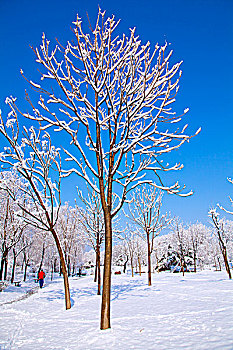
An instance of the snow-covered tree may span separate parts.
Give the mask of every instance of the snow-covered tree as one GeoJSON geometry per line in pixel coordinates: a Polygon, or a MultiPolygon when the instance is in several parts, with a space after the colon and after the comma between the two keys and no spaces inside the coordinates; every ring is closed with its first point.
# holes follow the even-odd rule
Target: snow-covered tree
{"type": "Polygon", "coordinates": [[[104,217],[99,194],[92,190],[91,192],[87,185],[87,195],[83,195],[82,191],[78,190],[78,196],[85,206],[84,208],[76,207],[79,212],[79,221],[83,229],[83,232],[86,238],[85,240],[87,245],[94,249],[96,256],[95,269],[94,282],[98,281],[98,285],[97,294],[100,295],[101,285],[101,277],[100,260],[101,246],[103,242],[104,238],[104,217]]]}
{"type": "Polygon", "coordinates": [[[129,257],[127,247],[125,241],[121,241],[117,243],[113,246],[113,265],[118,266],[123,266],[123,273],[125,273],[126,272],[127,264],[129,260],[129,257]]]}
{"type": "Polygon", "coordinates": [[[183,223],[177,218],[176,218],[173,223],[173,239],[175,250],[177,254],[178,259],[178,263],[184,276],[184,272],[187,271],[188,265],[191,265],[192,263],[191,245],[191,241],[189,239],[188,232],[183,223]]]}
{"type": "Polygon", "coordinates": [[[197,223],[188,226],[187,230],[188,238],[189,242],[190,240],[190,249],[192,253],[193,263],[194,267],[194,271],[195,273],[197,269],[197,265],[201,256],[201,252],[203,252],[202,247],[204,245],[205,241],[207,238],[206,233],[207,235],[207,228],[202,224],[197,222],[197,223]]]}
{"type": "Polygon", "coordinates": [[[122,234],[117,237],[120,237],[118,238],[123,240],[125,248],[125,250],[127,253],[127,255],[129,258],[131,269],[131,276],[134,277],[134,267],[136,255],[137,245],[137,234],[133,228],[127,227],[122,234]]]}
{"type": "MultiPolygon", "coordinates": [[[[24,222],[44,231],[51,233],[56,243],[60,259],[64,281],[66,308],[71,308],[69,285],[66,264],[61,244],[55,228],[61,203],[60,193],[61,177],[61,161],[59,151],[51,143],[50,135],[45,131],[42,136],[40,131],[36,132],[35,128],[31,127],[29,132],[25,126],[20,130],[15,100],[7,98],[7,102],[11,108],[11,112],[8,114],[8,118],[4,121],[0,110],[0,132],[4,137],[8,144],[0,154],[0,161],[5,165],[15,170],[24,181],[18,190],[24,194],[24,200],[16,203],[22,212],[25,214],[21,216],[24,222]],[[52,181],[52,176],[56,177],[56,181],[52,181]]],[[[1,185],[1,189],[6,191],[14,201],[17,201],[14,190],[4,182],[1,185]]]]}
{"type": "Polygon", "coordinates": [[[84,33],[79,15],[74,23],[74,41],[69,41],[66,45],[58,43],[52,49],[49,42],[43,33],[41,47],[34,49],[36,60],[40,66],[41,82],[37,83],[28,79],[29,85],[39,93],[38,105],[34,104],[27,93],[27,98],[33,109],[33,113],[25,113],[25,117],[42,122],[43,129],[53,126],[56,130],[65,132],[70,136],[71,147],[65,150],[69,160],[74,162],[73,172],[80,176],[100,195],[105,223],[105,252],[101,320],[101,329],[110,328],[110,302],[112,246],[112,220],[124,204],[128,192],[142,183],[151,183],[155,186],[170,193],[181,194],[181,189],[178,183],[167,186],[162,175],[167,171],[181,169],[183,164],[166,165],[162,163],[163,156],[178,148],[191,138],[185,132],[186,126],[178,128],[178,124],[188,111],[187,107],[182,114],[177,116],[172,107],[178,91],[181,74],[180,66],[182,62],[170,65],[172,51],[166,53],[167,44],[161,47],[157,44],[153,48],[150,42],[143,44],[135,32],[135,28],[130,30],[129,36],[116,34],[118,23],[113,16],[106,19],[100,9],[96,23],[89,33],[84,33]],[[113,195],[117,195],[118,200],[113,203],[113,195]],[[45,83],[48,78],[51,89],[45,83]]]}
{"type": "Polygon", "coordinates": [[[7,278],[8,268],[8,256],[12,249],[13,249],[14,262],[16,262],[17,254],[16,246],[19,242],[27,225],[22,219],[23,213],[18,204],[23,201],[22,195],[22,191],[20,189],[21,182],[15,172],[6,171],[0,173],[0,248],[1,254],[0,277],[0,281],[4,276],[4,280],[8,279],[7,278]],[[17,202],[13,200],[11,196],[8,191],[5,191],[5,188],[8,188],[17,200],[17,202]]]}
{"type": "Polygon", "coordinates": [[[231,273],[230,267],[228,259],[228,253],[227,248],[230,241],[233,241],[233,237],[232,233],[233,223],[219,218],[219,214],[217,213],[216,209],[211,209],[209,212],[209,216],[211,217],[215,230],[219,245],[223,258],[226,270],[230,279],[232,278],[231,273]],[[230,229],[229,231],[229,227],[230,225],[230,229]]]}
{"type": "Polygon", "coordinates": [[[167,214],[161,214],[162,200],[162,193],[157,191],[155,187],[149,186],[151,187],[142,186],[136,189],[129,202],[129,214],[125,213],[126,217],[130,219],[134,223],[139,226],[142,232],[142,236],[145,240],[147,244],[148,272],[148,284],[150,287],[152,283],[151,278],[151,255],[153,251],[155,238],[157,236],[161,233],[162,230],[170,224],[171,220],[167,214]]]}
{"type": "Polygon", "coordinates": [[[63,249],[67,266],[69,276],[75,273],[77,265],[78,245],[81,244],[79,237],[81,234],[81,228],[79,222],[79,212],[77,206],[73,207],[68,204],[70,203],[65,203],[65,205],[61,206],[59,213],[56,229],[59,235],[63,249]]]}

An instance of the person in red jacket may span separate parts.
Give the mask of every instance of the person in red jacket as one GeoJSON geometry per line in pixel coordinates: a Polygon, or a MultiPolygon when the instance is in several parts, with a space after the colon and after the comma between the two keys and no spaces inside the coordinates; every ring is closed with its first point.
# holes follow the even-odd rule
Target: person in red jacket
{"type": "Polygon", "coordinates": [[[44,271],[41,269],[38,274],[39,285],[41,289],[43,287],[45,275],[44,271]]]}

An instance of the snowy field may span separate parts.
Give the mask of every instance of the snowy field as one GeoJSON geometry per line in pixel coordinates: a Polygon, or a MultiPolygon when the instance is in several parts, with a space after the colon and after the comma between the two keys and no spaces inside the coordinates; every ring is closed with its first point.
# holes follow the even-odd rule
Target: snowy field
{"type": "Polygon", "coordinates": [[[162,273],[153,275],[153,287],[147,287],[147,275],[131,277],[127,275],[113,275],[112,282],[112,328],[105,331],[99,331],[100,305],[101,298],[96,295],[96,284],[92,281],[93,276],[70,279],[71,293],[73,306],[71,310],[65,312],[62,280],[58,279],[52,283],[46,284],[44,288],[22,300],[9,304],[2,305],[11,300],[22,298],[30,286],[11,287],[0,294],[0,349],[49,350],[55,349],[68,350],[115,349],[119,350],[138,349],[148,350],[189,349],[233,349],[233,281],[229,281],[225,272],[202,271],[196,274],[192,273],[183,276],[179,274],[162,273]]]}

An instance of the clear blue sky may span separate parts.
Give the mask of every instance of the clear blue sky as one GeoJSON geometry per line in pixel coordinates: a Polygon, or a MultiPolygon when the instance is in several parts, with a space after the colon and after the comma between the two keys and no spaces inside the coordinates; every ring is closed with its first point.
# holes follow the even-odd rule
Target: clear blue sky
{"type": "MultiPolygon", "coordinates": [[[[185,60],[182,66],[183,73],[179,95],[177,102],[176,109],[179,113],[187,107],[191,108],[187,118],[190,134],[201,126],[203,131],[189,143],[173,154],[175,161],[179,160],[183,162],[185,167],[182,171],[168,175],[168,182],[177,178],[181,183],[185,183],[188,190],[192,189],[196,192],[192,197],[185,199],[172,196],[164,196],[164,208],[179,216],[186,222],[199,220],[204,223],[208,222],[207,214],[210,207],[215,206],[217,202],[228,204],[227,196],[233,193],[233,186],[227,182],[226,177],[233,177],[233,19],[233,0],[227,0],[133,0],[120,0],[116,1],[106,0],[46,0],[35,1],[29,0],[0,0],[0,109],[5,110],[4,103],[6,96],[11,95],[23,98],[26,85],[19,73],[21,67],[27,76],[32,78],[37,67],[34,61],[34,55],[29,45],[40,46],[42,31],[52,42],[57,37],[61,42],[72,38],[70,27],[75,18],[77,13],[86,20],[87,11],[91,21],[95,21],[98,5],[107,11],[107,15],[115,14],[117,18],[121,19],[120,31],[128,33],[128,28],[135,26],[142,40],[162,44],[166,41],[171,43],[170,47],[174,50],[173,61],[185,60]]],[[[66,184],[64,198],[69,201],[69,196],[76,195],[73,181],[78,179],[73,177],[66,184]]]]}

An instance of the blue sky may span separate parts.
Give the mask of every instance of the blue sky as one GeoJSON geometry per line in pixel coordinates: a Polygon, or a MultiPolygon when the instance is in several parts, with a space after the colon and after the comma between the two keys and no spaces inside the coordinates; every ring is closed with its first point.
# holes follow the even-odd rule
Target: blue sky
{"type": "MultiPolygon", "coordinates": [[[[191,197],[186,199],[168,195],[164,196],[164,209],[170,210],[173,215],[178,215],[186,222],[194,222],[198,220],[204,223],[208,222],[207,211],[219,202],[226,205],[229,203],[227,197],[233,193],[233,186],[227,182],[227,177],[233,177],[233,66],[233,0],[163,0],[131,1],[123,0],[113,1],[46,0],[35,1],[25,0],[0,0],[0,108],[5,111],[4,103],[6,96],[11,95],[19,97],[23,105],[24,90],[27,86],[21,77],[19,71],[21,67],[29,78],[33,78],[37,67],[34,61],[34,55],[29,45],[40,46],[42,31],[53,42],[56,37],[61,41],[71,40],[72,34],[70,30],[71,23],[75,20],[77,12],[86,22],[86,12],[88,12],[91,21],[95,21],[98,5],[110,15],[115,14],[116,18],[121,19],[120,31],[128,33],[128,28],[135,27],[143,42],[149,40],[153,45],[157,42],[162,45],[166,41],[170,44],[170,48],[174,50],[173,57],[174,62],[184,60],[182,67],[183,72],[179,94],[175,108],[180,113],[187,107],[191,108],[187,118],[190,133],[194,133],[201,125],[203,132],[173,154],[174,160],[183,162],[185,168],[178,173],[169,174],[167,178],[168,182],[178,178],[181,184],[185,183],[188,190],[193,189],[196,193],[191,197]]],[[[78,179],[73,177],[65,182],[64,199],[68,200],[75,195],[74,183],[78,179]]]]}

